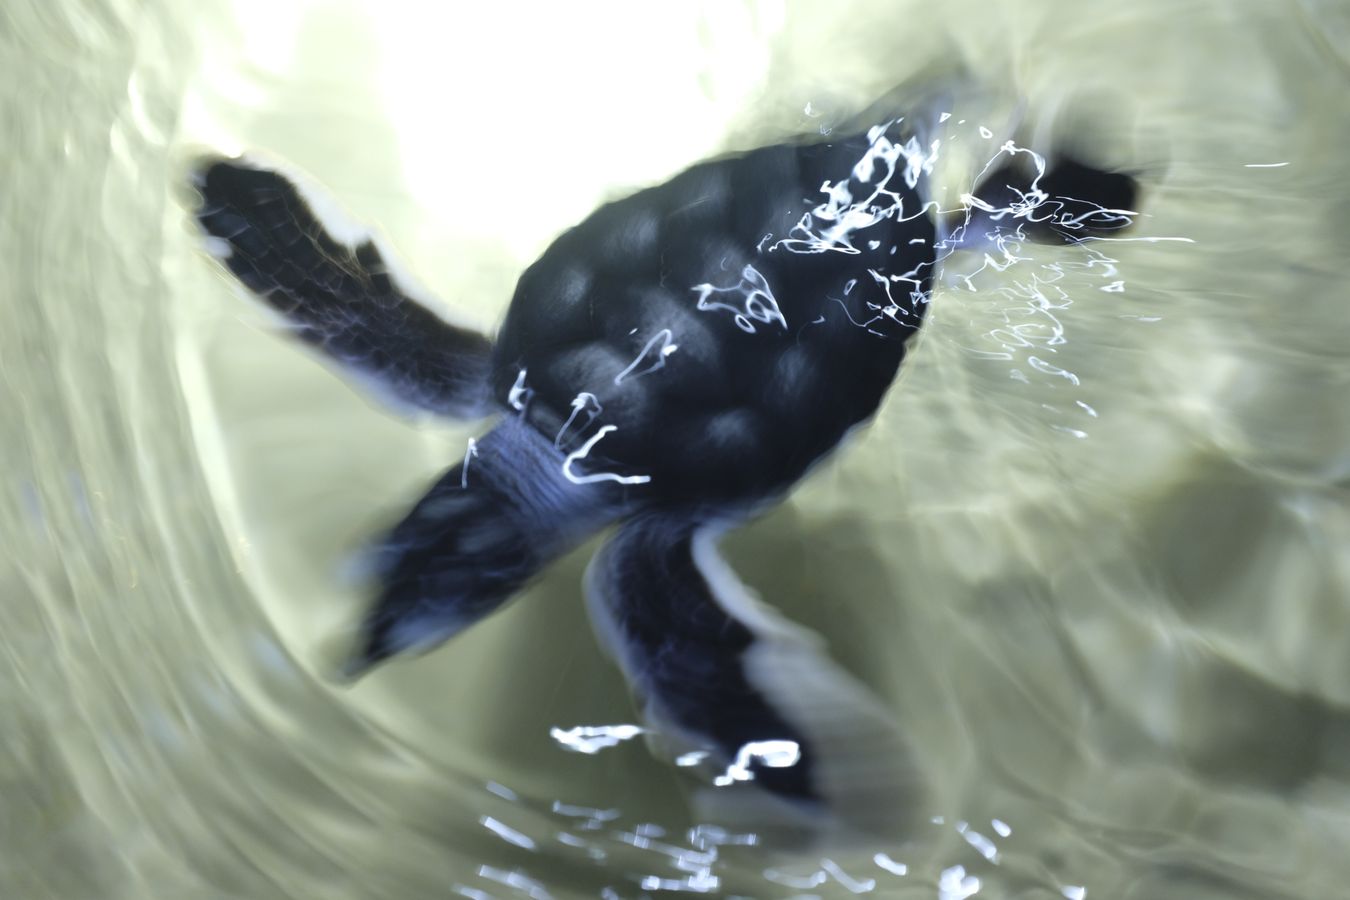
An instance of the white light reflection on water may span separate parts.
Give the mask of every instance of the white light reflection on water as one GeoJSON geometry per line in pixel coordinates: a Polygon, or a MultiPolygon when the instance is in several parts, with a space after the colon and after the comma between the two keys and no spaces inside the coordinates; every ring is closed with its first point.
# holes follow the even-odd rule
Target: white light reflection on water
{"type": "Polygon", "coordinates": [[[489,816],[484,816],[479,819],[484,827],[496,834],[509,843],[527,850],[535,850],[538,846],[533,839],[489,816]]]}
{"type": "Polygon", "coordinates": [[[641,726],[629,724],[622,725],[578,726],[568,729],[554,727],[550,729],[550,736],[562,746],[570,750],[585,754],[593,754],[632,739],[646,732],[641,726]]]}
{"type": "Polygon", "coordinates": [[[967,822],[959,822],[957,826],[958,833],[983,856],[992,863],[999,863],[999,856],[997,847],[989,838],[970,828],[967,822]]]}
{"type": "Polygon", "coordinates": [[[735,782],[752,780],[754,776],[749,766],[756,762],[772,768],[785,768],[795,766],[801,757],[800,745],[790,740],[749,741],[740,747],[735,758],[729,765],[724,773],[714,778],[714,784],[718,786],[726,786],[735,782]]]}
{"type": "Polygon", "coordinates": [[[829,858],[824,858],[821,863],[823,871],[851,893],[859,894],[871,892],[877,885],[876,878],[856,878],[845,872],[841,866],[829,858]]]}
{"type": "Polygon", "coordinates": [[[908,873],[908,868],[907,864],[895,861],[887,854],[883,852],[878,852],[873,857],[875,864],[887,872],[894,875],[902,877],[908,873]]]}
{"type": "Polygon", "coordinates": [[[477,874],[482,878],[493,881],[521,892],[533,900],[551,900],[552,896],[542,883],[518,871],[506,871],[487,865],[479,867],[477,874]]]}
{"type": "Polygon", "coordinates": [[[979,878],[968,874],[965,867],[961,865],[954,865],[942,871],[938,881],[938,900],[962,900],[974,896],[980,892],[981,882],[979,878]]]}

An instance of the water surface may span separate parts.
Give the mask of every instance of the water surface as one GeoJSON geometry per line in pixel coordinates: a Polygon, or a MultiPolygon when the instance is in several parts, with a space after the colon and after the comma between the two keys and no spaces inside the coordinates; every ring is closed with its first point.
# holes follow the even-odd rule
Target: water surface
{"type": "Polygon", "coordinates": [[[1350,367],[1342,274],[1350,225],[1350,10],[1341,2],[931,3],[699,3],[654,13],[626,4],[504,5],[469,16],[414,3],[11,0],[0,14],[0,113],[7,128],[0,230],[6,285],[0,359],[4,611],[0,623],[0,893],[20,898],[634,896],[678,890],[754,896],[1221,898],[1336,896],[1350,875],[1350,367]],[[404,422],[370,403],[272,329],[200,252],[177,187],[193,148],[261,148],[314,174],[362,221],[375,223],[446,305],[488,327],[500,318],[517,275],[558,232],[596,206],[712,154],[814,128],[905,81],[954,70],[961,62],[973,75],[957,100],[996,129],[1023,107],[1049,142],[1073,133],[1104,161],[1139,171],[1146,188],[1137,240],[1067,249],[1029,248],[1008,271],[955,266],[881,415],[783,506],[730,541],[728,555],[764,597],[827,636],[834,656],[886,698],[917,745],[935,786],[930,826],[903,842],[824,856],[774,853],[748,833],[690,819],[678,775],[632,739],[589,755],[568,748],[551,730],[636,722],[619,675],[598,653],[579,599],[585,550],[568,558],[512,607],[429,657],[388,667],[350,690],[325,677],[332,650],[362,602],[340,578],[345,555],[461,453],[475,426],[404,422]]]}

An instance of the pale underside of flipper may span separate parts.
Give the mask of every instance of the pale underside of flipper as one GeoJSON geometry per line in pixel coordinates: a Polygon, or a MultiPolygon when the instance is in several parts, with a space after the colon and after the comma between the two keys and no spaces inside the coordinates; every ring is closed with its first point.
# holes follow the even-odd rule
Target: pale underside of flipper
{"type": "Polygon", "coordinates": [[[427,307],[408,277],[395,272],[396,265],[375,237],[340,219],[334,204],[299,179],[242,158],[207,157],[196,162],[191,179],[201,198],[194,215],[208,238],[208,247],[250,292],[281,317],[287,328],[389,406],[458,418],[474,418],[490,412],[488,382],[492,341],[472,328],[452,324],[427,307]]]}
{"type": "Polygon", "coordinates": [[[905,831],[923,811],[926,794],[911,747],[879,700],[830,660],[817,636],[787,621],[757,601],[719,554],[716,544],[721,528],[695,518],[653,512],[627,521],[593,560],[587,574],[588,605],[599,639],[611,652],[629,680],[651,726],[681,752],[682,764],[704,757],[714,782],[696,795],[696,804],[719,814],[745,807],[745,787],[759,788],[776,802],[767,808],[822,827],[877,833],[905,831]]]}

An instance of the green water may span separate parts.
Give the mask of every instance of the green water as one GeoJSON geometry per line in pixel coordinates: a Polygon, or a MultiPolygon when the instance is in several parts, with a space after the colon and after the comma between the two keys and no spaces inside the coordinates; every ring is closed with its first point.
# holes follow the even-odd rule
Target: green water
{"type": "Polygon", "coordinates": [[[1343,268],[1350,245],[1350,4],[1342,2],[1032,2],[503,5],[472,14],[418,3],[8,0],[0,12],[0,191],[2,472],[0,495],[0,898],[357,898],[657,896],[676,886],[744,896],[1207,898],[1340,897],[1350,888],[1350,366],[1343,268]],[[915,744],[934,790],[929,827],[884,846],[794,856],[698,825],[685,810],[680,775],[634,740],[589,756],[565,750],[549,729],[637,721],[618,672],[599,655],[579,601],[587,548],[565,560],[515,605],[437,652],[340,689],[322,675],[361,602],[340,579],[345,555],[460,455],[475,426],[403,422],[374,406],[272,329],[200,252],[176,188],[193,147],[261,148],[314,174],[362,221],[375,223],[446,306],[488,327],[500,317],[517,275],[555,234],[605,199],[662,179],[706,155],[787,134],[961,62],[972,74],[961,98],[997,127],[1022,109],[1053,138],[1070,122],[1099,156],[1142,173],[1140,241],[1029,251],[1013,269],[951,278],[881,415],[779,509],[728,542],[728,556],[766,599],[826,636],[834,656],[886,699],[915,744]]]}

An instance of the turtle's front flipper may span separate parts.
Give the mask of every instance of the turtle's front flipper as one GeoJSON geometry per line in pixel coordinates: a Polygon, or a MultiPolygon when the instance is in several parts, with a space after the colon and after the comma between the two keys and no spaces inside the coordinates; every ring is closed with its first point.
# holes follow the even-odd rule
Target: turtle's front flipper
{"type": "Polygon", "coordinates": [[[194,167],[193,182],[202,197],[195,213],[199,226],[211,237],[210,248],[246,287],[283,316],[299,337],[351,372],[364,387],[374,388],[380,399],[447,416],[474,417],[487,412],[490,340],[480,333],[448,323],[410,296],[410,288],[397,280],[369,234],[346,242],[333,234],[334,225],[323,222],[295,183],[277,172],[238,159],[207,158],[194,167]]]}
{"type": "Polygon", "coordinates": [[[1132,227],[1139,214],[1135,210],[1141,188],[1134,174],[1104,169],[1065,155],[1049,161],[1025,149],[1005,147],[987,166],[966,209],[953,214],[948,224],[957,244],[978,251],[999,240],[1027,238],[1042,243],[1078,243],[1109,238],[1132,227]]]}
{"type": "Polygon", "coordinates": [[[363,623],[357,647],[342,673],[352,679],[392,656],[427,652],[501,606],[548,563],[618,515],[619,501],[612,484],[579,483],[566,477],[566,456],[520,418],[506,419],[473,446],[464,461],[449,470],[396,526],[373,545],[362,562],[378,597],[363,623]]]}
{"type": "MultiPolygon", "coordinates": [[[[716,550],[719,528],[696,519],[649,513],[627,522],[593,561],[587,575],[588,604],[599,638],[611,649],[638,696],[650,724],[684,751],[682,763],[707,755],[720,773],[705,801],[736,782],[751,781],[817,822],[834,822],[879,832],[905,827],[922,811],[923,790],[908,744],[878,700],[830,660],[815,635],[784,620],[758,603],[716,550]]],[[[715,804],[728,810],[736,804],[715,804]]]]}

